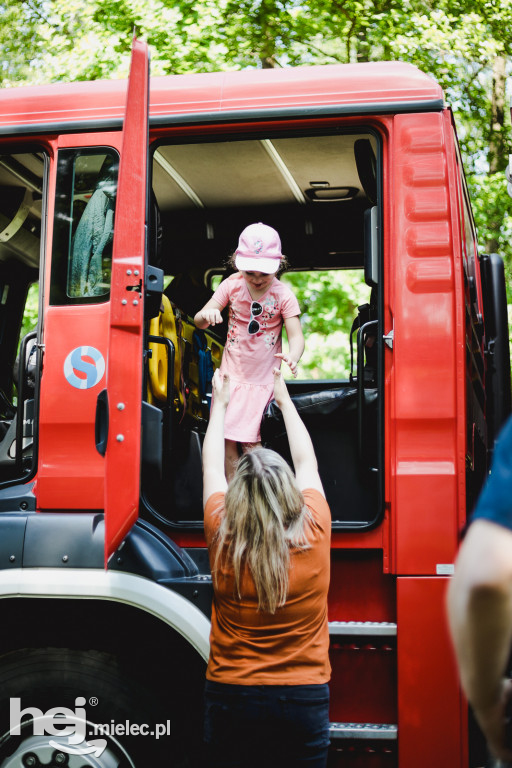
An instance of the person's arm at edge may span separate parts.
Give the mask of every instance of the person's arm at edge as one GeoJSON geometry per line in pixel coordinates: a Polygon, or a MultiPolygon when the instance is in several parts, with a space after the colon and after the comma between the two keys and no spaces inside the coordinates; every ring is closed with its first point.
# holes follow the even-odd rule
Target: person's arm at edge
{"type": "Polygon", "coordinates": [[[301,491],[310,488],[316,489],[325,497],[324,491],[318,470],[318,465],[313,445],[309,434],[292,401],[282,375],[278,369],[274,369],[274,397],[281,410],[285,425],[297,482],[301,491]]]}
{"type": "Polygon", "coordinates": [[[512,686],[504,677],[512,640],[512,531],[488,520],[479,519],[472,523],[461,546],[448,591],[448,619],[462,686],[493,753],[503,760],[512,760],[512,751],[505,746],[505,704],[512,694],[512,686]]]}
{"type": "Polygon", "coordinates": [[[227,488],[224,463],[225,453],[224,423],[227,406],[229,402],[229,379],[217,369],[214,374],[212,382],[213,394],[213,401],[208,425],[203,443],[202,454],[203,478],[203,505],[214,492],[225,492],[227,488]]]}

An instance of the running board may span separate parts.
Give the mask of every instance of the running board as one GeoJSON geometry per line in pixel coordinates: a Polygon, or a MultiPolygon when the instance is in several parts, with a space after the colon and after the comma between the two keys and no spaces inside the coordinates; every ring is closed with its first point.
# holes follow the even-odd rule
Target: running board
{"type": "Polygon", "coordinates": [[[397,636],[397,624],[390,622],[375,622],[367,621],[363,622],[351,621],[347,622],[339,621],[329,622],[329,634],[332,636],[397,636]]]}
{"type": "Polygon", "coordinates": [[[357,723],[330,723],[329,731],[331,739],[336,740],[340,739],[373,740],[397,740],[398,732],[398,727],[394,724],[379,724],[357,723]]]}

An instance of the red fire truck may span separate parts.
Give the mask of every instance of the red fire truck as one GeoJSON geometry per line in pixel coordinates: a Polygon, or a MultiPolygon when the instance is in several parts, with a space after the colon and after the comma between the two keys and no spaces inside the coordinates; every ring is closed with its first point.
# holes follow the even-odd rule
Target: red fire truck
{"type": "MultiPolygon", "coordinates": [[[[84,82],[2,90],[0,103],[0,767],[57,766],[112,768],[200,765],[201,693],[208,650],[211,580],[202,529],[201,447],[209,412],[208,368],[219,364],[225,340],[221,332],[198,332],[191,319],[227,272],[226,261],[245,225],[262,220],[278,229],[291,267],[282,279],[299,288],[310,360],[289,388],[313,438],[332,515],[332,571],[329,612],[332,662],[330,765],[369,768],[463,768],[480,765],[479,743],[460,692],[444,617],[444,596],[463,524],[486,475],[496,433],[510,409],[510,371],[503,267],[499,256],[479,252],[452,114],[437,83],[409,64],[388,62],[185,75],[150,80],[146,45],[135,40],[129,82],[84,82]],[[348,275],[354,296],[351,334],[332,330],[341,312],[335,298],[348,275]],[[314,316],[319,283],[334,296],[327,330],[314,316]],[[28,314],[34,294],[40,308],[30,328],[28,314]]],[[[284,453],[286,442],[279,416],[271,407],[261,424],[264,443],[284,453]]]]}

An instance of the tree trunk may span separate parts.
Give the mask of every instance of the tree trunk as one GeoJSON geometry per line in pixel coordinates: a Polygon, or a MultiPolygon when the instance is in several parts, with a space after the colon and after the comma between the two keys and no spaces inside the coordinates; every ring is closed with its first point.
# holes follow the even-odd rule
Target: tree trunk
{"type": "Polygon", "coordinates": [[[504,170],[508,161],[508,157],[506,153],[506,146],[504,124],[505,107],[506,99],[505,95],[506,81],[506,60],[503,56],[499,56],[494,59],[493,66],[493,72],[491,102],[491,121],[489,139],[489,152],[488,156],[489,164],[489,173],[493,174],[504,170]]]}
{"type": "MultiPolygon", "coordinates": [[[[508,162],[507,145],[504,123],[506,99],[505,91],[506,87],[506,60],[502,55],[494,58],[492,84],[488,158],[489,168],[489,176],[504,172],[508,162]]],[[[489,232],[499,232],[502,222],[494,211],[489,224],[489,232]]],[[[486,244],[487,253],[497,252],[499,248],[498,239],[490,236],[486,244]]]]}

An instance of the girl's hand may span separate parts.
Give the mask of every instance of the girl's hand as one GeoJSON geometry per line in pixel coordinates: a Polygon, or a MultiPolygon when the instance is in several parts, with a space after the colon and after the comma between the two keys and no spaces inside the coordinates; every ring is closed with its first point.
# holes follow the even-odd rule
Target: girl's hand
{"type": "Polygon", "coordinates": [[[291,399],[285,382],[283,378],[282,373],[279,369],[275,368],[273,369],[274,379],[274,398],[278,406],[282,409],[285,402],[291,401],[291,399]]]}
{"type": "Polygon", "coordinates": [[[213,376],[212,381],[213,400],[214,406],[217,402],[226,409],[230,399],[230,389],[229,378],[226,374],[222,374],[219,369],[216,369],[213,376]]]}
{"type": "Polygon", "coordinates": [[[289,367],[294,378],[298,377],[297,376],[298,370],[298,363],[288,356],[282,353],[278,353],[274,355],[274,356],[283,360],[289,367]]]}
{"type": "Polygon", "coordinates": [[[199,318],[209,325],[215,325],[223,322],[223,319],[221,313],[218,309],[214,308],[205,308],[196,314],[196,318],[199,318]]]}

